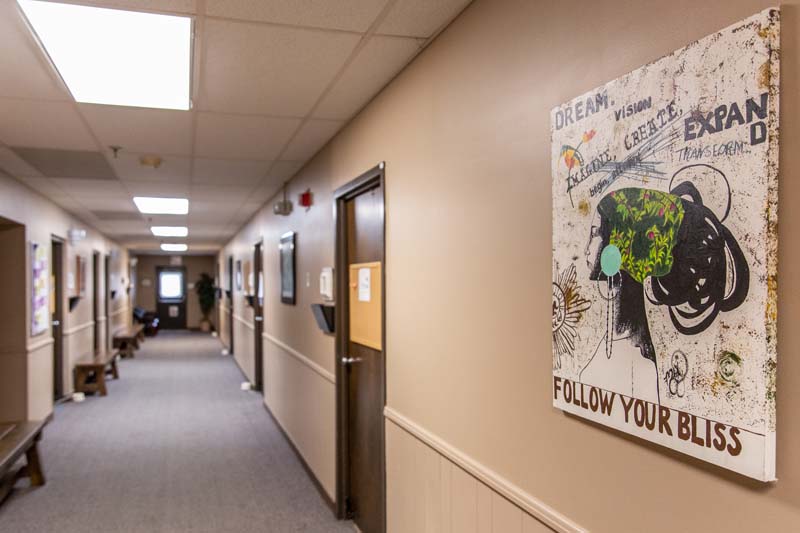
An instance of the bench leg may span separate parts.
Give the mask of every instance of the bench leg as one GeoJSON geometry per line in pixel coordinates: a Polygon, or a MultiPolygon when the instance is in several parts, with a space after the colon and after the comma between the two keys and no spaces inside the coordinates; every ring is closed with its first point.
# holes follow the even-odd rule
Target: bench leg
{"type": "Polygon", "coordinates": [[[75,388],[76,392],[86,392],[86,384],[87,374],[81,370],[80,371],[77,367],[74,371],[75,379],[75,388]]]}
{"type": "Polygon", "coordinates": [[[112,375],[115,380],[120,378],[119,377],[118,368],[116,358],[112,358],[112,359],[110,363],[112,375]]]}
{"type": "Polygon", "coordinates": [[[96,372],[96,376],[98,389],[101,396],[107,396],[107,392],[105,376],[105,370],[100,370],[102,371],[96,372]]]}
{"type": "Polygon", "coordinates": [[[40,436],[38,436],[30,448],[26,451],[27,465],[27,473],[30,479],[31,486],[40,486],[44,485],[46,481],[43,472],[38,452],[38,448],[37,446],[40,436]]]}

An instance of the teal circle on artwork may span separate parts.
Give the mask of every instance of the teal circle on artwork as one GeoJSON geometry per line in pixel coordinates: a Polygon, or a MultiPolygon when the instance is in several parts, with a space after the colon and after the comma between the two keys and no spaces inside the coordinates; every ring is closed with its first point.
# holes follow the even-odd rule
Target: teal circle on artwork
{"type": "Polygon", "coordinates": [[[610,277],[619,273],[621,264],[621,253],[617,246],[613,245],[607,245],[603,250],[601,254],[601,270],[605,275],[610,277]]]}

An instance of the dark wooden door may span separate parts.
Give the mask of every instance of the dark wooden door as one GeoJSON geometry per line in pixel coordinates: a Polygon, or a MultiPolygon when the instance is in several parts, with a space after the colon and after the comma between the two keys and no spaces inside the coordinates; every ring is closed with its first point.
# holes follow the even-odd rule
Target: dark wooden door
{"type": "Polygon", "coordinates": [[[52,315],[52,332],[54,340],[53,357],[53,393],[54,399],[59,400],[64,396],[63,376],[64,372],[63,351],[64,307],[64,299],[63,276],[64,242],[59,239],[53,239],[51,243],[52,249],[52,258],[51,275],[54,303],[52,315]]]}
{"type": "Polygon", "coordinates": [[[255,292],[253,300],[254,320],[254,333],[255,389],[259,391],[263,391],[263,300],[264,293],[263,280],[263,267],[262,244],[259,243],[254,246],[254,256],[253,261],[254,269],[253,274],[254,278],[255,292]]]}
{"type": "Polygon", "coordinates": [[[110,284],[111,270],[111,257],[108,253],[104,258],[104,301],[105,323],[105,342],[104,353],[109,352],[112,348],[111,321],[111,288],[110,284]]]}
{"type": "MultiPolygon", "coordinates": [[[[383,268],[384,256],[384,202],[382,169],[376,169],[364,183],[363,177],[354,182],[355,190],[337,198],[337,267],[339,274],[337,335],[340,358],[339,362],[343,388],[339,397],[340,404],[339,417],[340,475],[345,476],[340,485],[339,499],[344,496],[344,514],[352,518],[363,533],[383,533],[385,529],[385,455],[383,408],[385,404],[385,343],[381,337],[379,349],[351,340],[350,333],[349,312],[351,303],[348,273],[351,265],[380,264],[383,268]]],[[[384,320],[385,299],[381,296],[380,323],[384,320]]],[[[381,279],[380,287],[382,294],[384,284],[381,279]]]]}
{"type": "Polygon", "coordinates": [[[164,266],[156,268],[157,277],[156,298],[156,307],[159,320],[159,327],[163,329],[186,329],[186,268],[181,266],[164,266]]]}
{"type": "Polygon", "coordinates": [[[99,286],[100,256],[99,252],[94,252],[92,260],[92,318],[94,323],[93,328],[93,353],[97,355],[101,352],[100,347],[100,329],[99,306],[99,299],[100,295],[99,286]]]}
{"type": "Polygon", "coordinates": [[[234,329],[233,306],[234,282],[234,261],[233,256],[229,256],[228,261],[228,286],[227,297],[229,314],[228,318],[229,342],[229,352],[232,356],[234,352],[234,329]]]}

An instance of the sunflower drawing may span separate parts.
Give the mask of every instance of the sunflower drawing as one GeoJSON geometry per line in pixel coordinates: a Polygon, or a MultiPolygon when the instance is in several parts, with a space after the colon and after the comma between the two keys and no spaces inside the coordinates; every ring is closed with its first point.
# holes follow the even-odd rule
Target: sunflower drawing
{"type": "Polygon", "coordinates": [[[573,355],[577,333],[577,325],[583,317],[583,313],[591,307],[591,302],[580,295],[575,266],[571,264],[566,270],[559,272],[557,278],[552,285],[553,294],[552,313],[552,327],[553,349],[556,369],[560,369],[562,355],[573,355]]]}

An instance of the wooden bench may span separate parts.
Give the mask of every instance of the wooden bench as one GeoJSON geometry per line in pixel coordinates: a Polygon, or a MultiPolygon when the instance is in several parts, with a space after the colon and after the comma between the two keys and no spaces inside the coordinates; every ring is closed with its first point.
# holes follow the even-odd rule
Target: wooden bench
{"type": "Polygon", "coordinates": [[[144,340],[144,325],[138,324],[130,328],[116,332],[113,337],[113,347],[119,349],[122,357],[129,358],[127,357],[133,358],[135,354],[135,350],[139,349],[140,340],[144,340]]]}
{"type": "Polygon", "coordinates": [[[37,444],[41,439],[42,430],[47,421],[41,421],[0,423],[0,476],[0,503],[8,496],[17,480],[25,477],[29,478],[31,486],[41,486],[45,484],[45,480],[38,452],[37,444]],[[15,472],[11,470],[24,453],[28,462],[15,472]]]}
{"type": "Polygon", "coordinates": [[[119,379],[117,363],[117,357],[121,352],[114,352],[116,353],[97,356],[93,361],[89,362],[76,364],[74,371],[74,387],[76,392],[91,393],[98,392],[102,396],[107,396],[106,379],[106,374],[111,374],[114,379],[119,379]],[[94,376],[93,382],[89,379],[94,376]]]}

